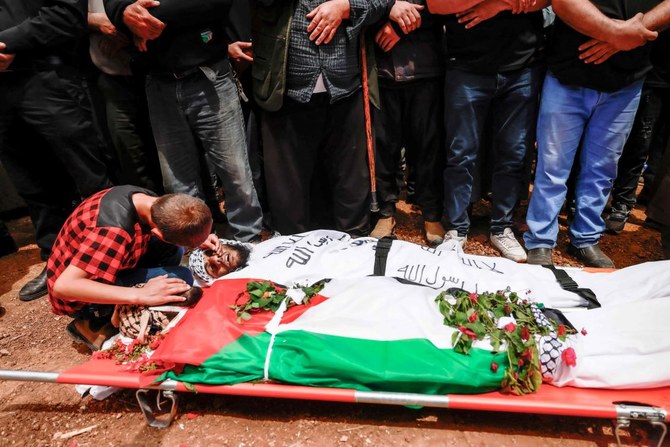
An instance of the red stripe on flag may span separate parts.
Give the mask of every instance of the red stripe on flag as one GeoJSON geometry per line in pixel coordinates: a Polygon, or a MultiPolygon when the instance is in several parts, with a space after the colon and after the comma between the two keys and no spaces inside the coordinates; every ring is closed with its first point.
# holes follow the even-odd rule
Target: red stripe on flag
{"type": "MultiPolygon", "coordinates": [[[[251,336],[261,333],[275,314],[269,311],[253,312],[250,320],[237,322],[238,318],[231,306],[246,299],[243,294],[246,290],[247,283],[251,281],[263,281],[251,279],[232,279],[215,282],[210,288],[206,288],[200,301],[171,331],[156,351],[152,359],[165,363],[198,365],[244,334],[251,336]]],[[[326,300],[323,296],[314,296],[307,305],[293,306],[286,311],[282,322],[291,322],[298,318],[308,309],[326,300]]]]}

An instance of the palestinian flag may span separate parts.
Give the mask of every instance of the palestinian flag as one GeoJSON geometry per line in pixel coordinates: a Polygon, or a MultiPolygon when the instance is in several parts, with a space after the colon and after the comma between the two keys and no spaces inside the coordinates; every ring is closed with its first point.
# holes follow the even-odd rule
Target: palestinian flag
{"type": "Polygon", "coordinates": [[[290,306],[280,317],[269,311],[254,312],[249,320],[240,320],[232,307],[244,293],[249,279],[217,280],[202,299],[168,335],[151,358],[165,364],[175,364],[179,366],[161,377],[189,383],[220,385],[265,380],[312,386],[348,388],[358,390],[407,392],[433,394],[464,393],[481,393],[499,389],[508,361],[505,353],[494,354],[486,341],[477,341],[467,356],[452,350],[452,336],[456,329],[446,326],[435,302],[437,293],[434,289],[401,284],[393,278],[369,277],[363,278],[332,280],[306,304],[290,306]],[[492,362],[501,365],[494,373],[492,362]]]}

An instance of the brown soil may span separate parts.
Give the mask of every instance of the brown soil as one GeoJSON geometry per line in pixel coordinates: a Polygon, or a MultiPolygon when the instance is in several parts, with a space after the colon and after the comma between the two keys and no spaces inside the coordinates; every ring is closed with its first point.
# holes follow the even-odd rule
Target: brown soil
{"type": "MultiPolygon", "coordinates": [[[[147,427],[132,392],[124,391],[100,402],[80,397],[72,386],[43,383],[1,381],[0,386],[0,445],[51,446],[211,446],[381,446],[402,445],[425,446],[607,446],[616,444],[611,421],[599,419],[511,414],[426,408],[417,410],[400,407],[183,394],[178,418],[168,429],[160,430],[147,427]],[[94,426],[90,431],[65,439],[60,435],[94,426]]],[[[28,218],[9,221],[10,230],[21,248],[19,252],[0,259],[0,369],[60,371],[87,360],[89,355],[66,336],[65,327],[70,319],[53,315],[45,298],[24,304],[17,299],[19,288],[43,269],[28,218]]],[[[642,226],[644,211],[635,211],[624,232],[619,236],[607,235],[602,240],[603,248],[620,268],[661,257],[659,234],[642,226]]],[[[465,251],[486,255],[498,255],[487,240],[486,201],[474,208],[473,229],[465,251]]],[[[406,204],[400,203],[398,215],[400,238],[423,244],[419,214],[406,204]]],[[[624,446],[654,445],[659,434],[646,424],[635,423],[622,434],[624,446]]],[[[563,218],[560,241],[554,257],[556,264],[578,266],[578,261],[564,254],[567,240],[563,218]]],[[[519,209],[520,222],[526,209],[519,209]]]]}

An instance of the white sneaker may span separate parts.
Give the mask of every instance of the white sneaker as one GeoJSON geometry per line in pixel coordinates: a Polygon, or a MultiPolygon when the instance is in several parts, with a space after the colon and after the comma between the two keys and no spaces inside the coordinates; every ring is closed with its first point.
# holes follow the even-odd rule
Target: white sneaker
{"type": "Polygon", "coordinates": [[[452,241],[456,241],[460,246],[463,250],[467,241],[467,235],[463,236],[459,236],[457,230],[447,230],[444,236],[444,242],[452,241]]]}
{"type": "Polygon", "coordinates": [[[525,250],[516,239],[511,229],[512,228],[505,228],[504,232],[498,235],[490,234],[490,240],[493,246],[500,251],[502,256],[516,262],[526,262],[527,258],[525,250]]]}

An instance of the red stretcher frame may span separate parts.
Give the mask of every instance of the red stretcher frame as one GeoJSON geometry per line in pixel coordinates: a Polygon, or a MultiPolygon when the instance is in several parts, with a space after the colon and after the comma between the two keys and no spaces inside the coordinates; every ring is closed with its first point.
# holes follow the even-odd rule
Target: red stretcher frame
{"type": "Polygon", "coordinates": [[[615,434],[619,442],[619,428],[628,426],[631,420],[646,421],[661,429],[660,446],[667,431],[666,425],[670,420],[670,387],[634,390],[614,390],[575,388],[571,387],[559,388],[548,385],[542,385],[537,393],[521,396],[511,396],[495,392],[469,395],[455,394],[437,396],[409,393],[362,391],[350,389],[324,388],[273,383],[248,383],[216,386],[206,385],[186,386],[180,382],[169,380],[159,383],[153,383],[150,377],[134,372],[125,371],[112,360],[91,360],[62,372],[51,372],[0,370],[0,380],[11,380],[111,386],[137,390],[138,402],[150,426],[165,428],[176,414],[176,392],[193,392],[226,395],[312,400],[347,403],[363,403],[435,407],[459,410],[473,410],[614,419],[617,423],[615,434]],[[149,389],[156,389],[166,393],[173,402],[173,411],[167,423],[154,420],[150,409],[140,394],[149,389]]]}

